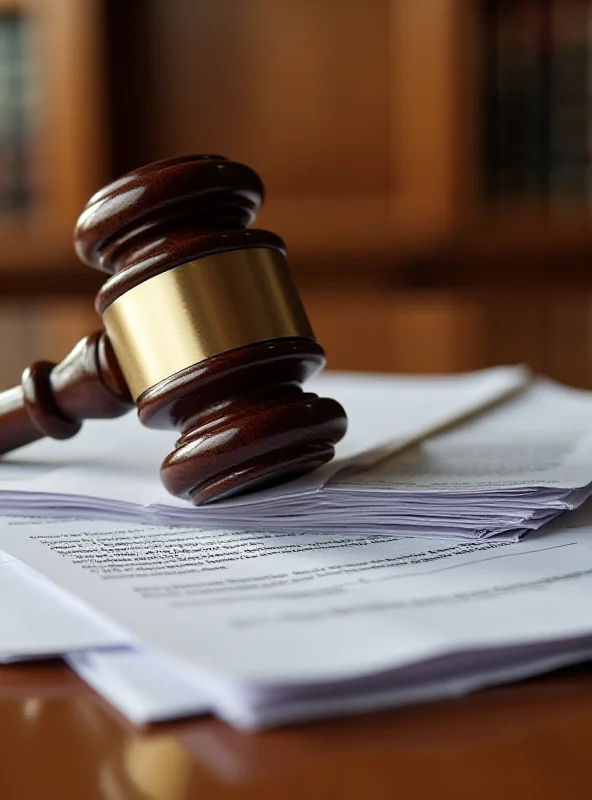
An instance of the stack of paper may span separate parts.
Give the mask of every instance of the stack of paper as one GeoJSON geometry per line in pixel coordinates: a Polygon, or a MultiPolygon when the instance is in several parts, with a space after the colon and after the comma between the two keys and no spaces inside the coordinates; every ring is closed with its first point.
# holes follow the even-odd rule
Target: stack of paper
{"type": "Polygon", "coordinates": [[[314,475],[275,490],[197,509],[167,496],[157,480],[158,463],[171,446],[171,436],[143,430],[136,420],[90,424],[79,438],[66,443],[42,442],[10,456],[0,467],[0,505],[5,515],[0,522],[0,662],[61,654],[86,681],[137,724],[210,711],[240,728],[253,728],[449,696],[586,660],[592,655],[592,499],[586,504],[592,478],[592,400],[588,394],[543,381],[530,383],[524,370],[504,369],[447,378],[391,378],[335,376],[318,381],[317,389],[342,399],[350,414],[351,430],[336,462],[314,475]],[[580,509],[538,529],[559,511],[585,503],[580,509]]]}
{"type": "Polygon", "coordinates": [[[499,536],[517,538],[551,520],[558,512],[578,506],[592,493],[592,405],[588,394],[545,381],[529,382],[527,372],[518,368],[502,368],[469,375],[420,379],[337,376],[321,378],[311,388],[340,399],[350,416],[350,430],[333,463],[308,476],[276,488],[198,508],[167,494],[158,479],[159,463],[173,445],[174,434],[144,430],[132,416],[116,421],[87,423],[82,433],[68,442],[41,441],[10,455],[0,465],[0,512],[130,519],[147,522],[287,532],[312,530],[341,533],[419,535],[469,539],[499,536]]]}
{"type": "MultiPolygon", "coordinates": [[[[55,641],[76,650],[65,657],[86,681],[134,722],[142,723],[209,711],[240,728],[249,729],[457,695],[485,686],[517,679],[589,659],[592,653],[592,506],[588,504],[527,541],[458,543],[391,537],[331,537],[326,534],[237,534],[180,528],[113,524],[109,522],[5,519],[0,529],[0,547],[93,610],[85,633],[74,627],[81,607],[65,601],[61,611],[54,596],[51,608],[55,641]]],[[[40,611],[30,602],[28,614],[38,622],[40,611]]]]}

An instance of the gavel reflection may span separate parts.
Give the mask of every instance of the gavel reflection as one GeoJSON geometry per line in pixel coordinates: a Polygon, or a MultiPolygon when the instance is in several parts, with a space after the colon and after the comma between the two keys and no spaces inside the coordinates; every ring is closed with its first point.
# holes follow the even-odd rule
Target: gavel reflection
{"type": "Polygon", "coordinates": [[[119,178],[93,196],[79,218],[75,233],[75,250],[83,262],[109,274],[94,303],[105,327],[82,340],[59,365],[39,360],[24,371],[21,385],[0,394],[0,452],[4,453],[45,436],[66,440],[78,432],[84,419],[118,417],[136,405],[141,423],[152,428],[174,427],[182,434],[161,466],[161,480],[171,493],[200,504],[290,479],[320,466],[334,457],[334,444],[343,437],[347,425],[345,412],[336,401],[304,392],[301,385],[325,365],[324,351],[317,342],[287,268],[284,242],[273,233],[245,227],[254,221],[263,199],[263,186],[257,174],[245,165],[214,155],[173,158],[151,164],[119,178]]]}

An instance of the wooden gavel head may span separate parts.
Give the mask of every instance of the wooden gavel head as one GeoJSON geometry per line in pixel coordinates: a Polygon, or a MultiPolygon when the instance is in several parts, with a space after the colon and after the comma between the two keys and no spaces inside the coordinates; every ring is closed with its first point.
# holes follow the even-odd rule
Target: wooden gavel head
{"type": "Polygon", "coordinates": [[[161,468],[161,479],[170,493],[202,503],[287,480],[318,467],[333,458],[335,443],[346,433],[346,414],[336,401],[303,392],[301,385],[325,364],[324,351],[316,341],[287,268],[283,240],[268,231],[246,228],[255,218],[263,199],[263,185],[253,169],[218,156],[190,156],[159,161],[121,177],[93,196],[80,216],[75,233],[75,249],[82,261],[109,274],[95,301],[106,331],[87,340],[60,365],[37,364],[24,373],[22,389],[25,408],[43,434],[61,421],[74,427],[60,434],[64,437],[78,430],[80,415],[104,416],[89,397],[81,404],[82,381],[74,398],[72,374],[81,374],[80,363],[86,358],[85,381],[92,372],[97,400],[112,417],[126,409],[132,399],[142,423],[153,428],[174,427],[182,434],[161,468]],[[51,403],[43,402],[49,391],[51,403]]]}

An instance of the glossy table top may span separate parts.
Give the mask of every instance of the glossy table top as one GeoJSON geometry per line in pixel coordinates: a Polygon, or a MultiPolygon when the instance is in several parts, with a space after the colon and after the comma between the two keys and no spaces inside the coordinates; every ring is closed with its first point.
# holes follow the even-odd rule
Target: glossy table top
{"type": "Polygon", "coordinates": [[[415,800],[452,797],[456,800],[592,798],[592,667],[576,669],[511,686],[486,691],[462,699],[257,734],[243,735],[207,717],[141,731],[132,727],[58,662],[28,666],[0,667],[0,799],[5,800],[53,800],[168,800],[245,798],[251,800],[306,798],[397,798],[415,800]]]}

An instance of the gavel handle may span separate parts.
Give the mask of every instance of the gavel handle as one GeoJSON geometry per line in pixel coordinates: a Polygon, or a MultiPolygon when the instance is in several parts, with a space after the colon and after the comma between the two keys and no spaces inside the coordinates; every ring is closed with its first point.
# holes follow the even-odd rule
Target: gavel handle
{"type": "Polygon", "coordinates": [[[44,361],[35,362],[24,371],[20,385],[0,393],[0,455],[46,436],[58,439],[68,439],[80,430],[82,420],[93,418],[114,418],[124,414],[135,407],[109,341],[104,331],[98,331],[82,339],[59,365],[44,361]]]}

